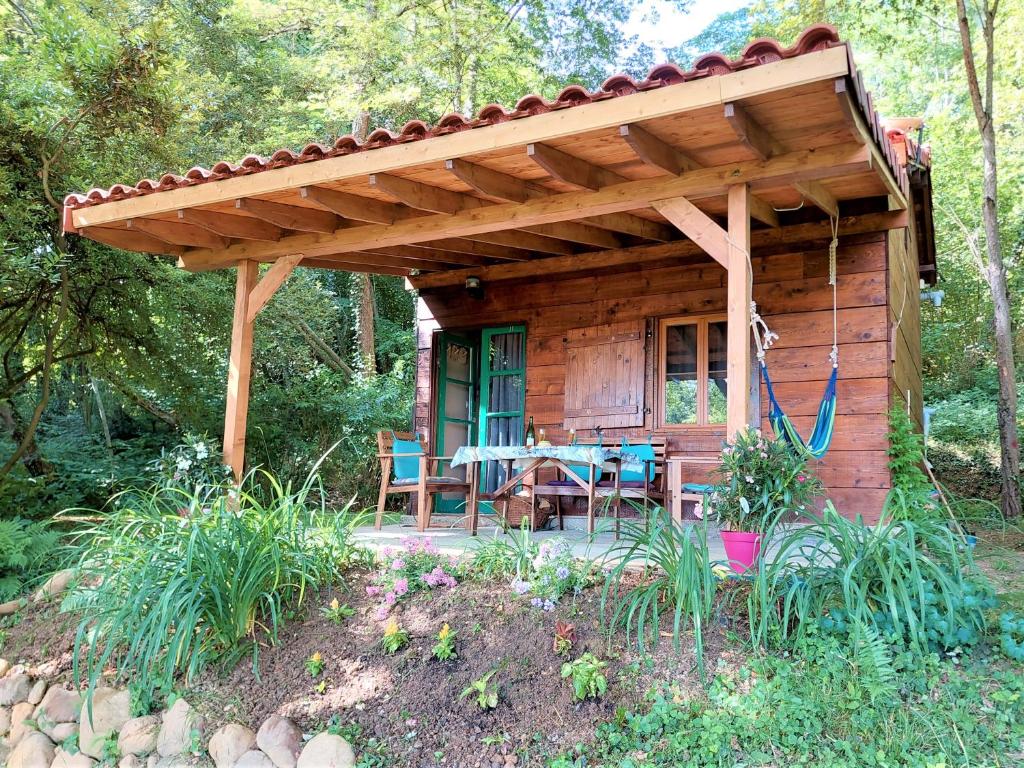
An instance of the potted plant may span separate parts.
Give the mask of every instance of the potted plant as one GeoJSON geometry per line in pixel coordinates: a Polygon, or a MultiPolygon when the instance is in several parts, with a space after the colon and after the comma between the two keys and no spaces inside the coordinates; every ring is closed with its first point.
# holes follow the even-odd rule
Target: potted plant
{"type": "Polygon", "coordinates": [[[764,437],[760,430],[748,429],[723,447],[716,486],[709,501],[711,512],[718,520],[727,557],[733,570],[738,573],[744,573],[752,568],[759,559],[762,536],[782,514],[799,513],[809,509],[812,499],[823,491],[820,481],[808,471],[805,459],[786,441],[764,437]]]}

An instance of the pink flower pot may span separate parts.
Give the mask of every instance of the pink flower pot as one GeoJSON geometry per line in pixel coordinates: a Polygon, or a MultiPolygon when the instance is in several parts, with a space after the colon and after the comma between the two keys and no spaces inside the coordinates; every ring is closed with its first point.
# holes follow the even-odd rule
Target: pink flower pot
{"type": "Polygon", "coordinates": [[[736,574],[744,574],[754,566],[758,559],[761,547],[761,534],[748,532],[722,530],[720,533],[729,562],[730,566],[736,574]]]}

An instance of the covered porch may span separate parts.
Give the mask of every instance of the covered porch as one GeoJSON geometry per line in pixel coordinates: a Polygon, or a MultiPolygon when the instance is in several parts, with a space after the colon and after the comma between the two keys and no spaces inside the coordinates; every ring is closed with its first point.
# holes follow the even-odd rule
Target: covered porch
{"type": "Polygon", "coordinates": [[[360,142],[352,137],[244,160],[67,197],[64,230],[126,249],[171,255],[188,271],[234,268],[237,272],[224,427],[224,459],[238,478],[244,471],[253,336],[258,314],[297,266],[402,276],[419,295],[415,430],[426,438],[431,455],[450,456],[459,437],[440,397],[441,334],[473,333],[485,339],[496,328],[520,328],[524,355],[516,412],[487,410],[478,380],[466,405],[462,443],[488,445],[487,418],[503,418],[500,440],[520,439],[527,414],[535,414],[553,442],[567,441],[570,429],[593,435],[662,435],[667,455],[714,454],[723,439],[766,421],[750,338],[752,300],[801,313],[788,327],[798,341],[781,358],[800,409],[796,426],[809,426],[825,362],[817,357],[826,323],[865,371],[853,388],[858,405],[842,415],[850,430],[843,455],[829,471],[839,477],[871,452],[871,479],[841,479],[836,488],[877,501],[889,478],[878,466],[889,394],[888,353],[874,346],[888,341],[885,252],[867,254],[858,237],[893,233],[913,230],[908,176],[873,109],[848,48],[828,25],[809,27],[791,47],[763,39],[750,44],[737,60],[705,55],[689,72],[666,64],[639,81],[617,75],[596,91],[569,85],[553,100],[527,95],[510,110],[491,104],[473,118],[449,114],[433,127],[414,120],[395,133],[379,129],[360,142]],[[571,400],[565,357],[577,340],[622,321],[634,322],[627,334],[640,350],[603,405],[571,400]],[[694,416],[676,424],[666,417],[655,349],[682,314],[700,343],[692,348],[694,416]],[[850,312],[829,321],[822,314],[834,294],[821,270],[821,250],[839,231],[853,245],[840,271],[875,270],[849,287],[850,312]],[[722,334],[721,367],[709,364],[709,322],[722,334]],[[710,415],[713,390],[724,399],[722,414],[710,415]]]}

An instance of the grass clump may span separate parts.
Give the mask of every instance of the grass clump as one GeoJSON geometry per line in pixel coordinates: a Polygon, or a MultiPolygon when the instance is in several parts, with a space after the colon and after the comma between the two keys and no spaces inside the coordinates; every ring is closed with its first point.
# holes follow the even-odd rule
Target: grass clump
{"type": "Polygon", "coordinates": [[[119,494],[93,524],[79,533],[79,568],[84,586],[69,596],[65,606],[82,611],[74,648],[74,675],[94,687],[109,665],[147,690],[169,690],[179,674],[187,682],[212,661],[232,663],[250,653],[256,670],[260,642],[274,642],[289,609],[301,602],[308,589],[337,580],[357,552],[350,532],[358,522],[352,515],[328,513],[314,474],[297,490],[281,485],[270,473],[253,472],[242,483],[242,491],[226,484],[189,490],[166,484],[119,494]]]}

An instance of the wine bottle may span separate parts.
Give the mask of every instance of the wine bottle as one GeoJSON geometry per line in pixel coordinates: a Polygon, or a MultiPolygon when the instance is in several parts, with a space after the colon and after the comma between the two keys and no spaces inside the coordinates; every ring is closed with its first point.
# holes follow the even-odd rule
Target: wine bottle
{"type": "Polygon", "coordinates": [[[531,415],[526,432],[526,448],[532,448],[535,446],[536,441],[533,417],[531,415]]]}

